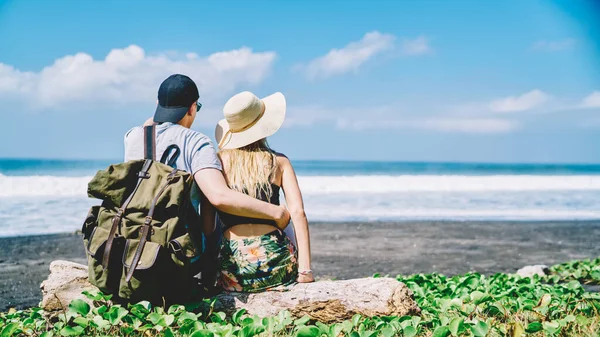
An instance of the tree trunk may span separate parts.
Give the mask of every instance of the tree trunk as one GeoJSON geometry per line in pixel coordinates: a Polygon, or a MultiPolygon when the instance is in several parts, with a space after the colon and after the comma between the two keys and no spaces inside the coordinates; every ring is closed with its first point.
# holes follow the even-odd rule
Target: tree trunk
{"type": "MultiPolygon", "coordinates": [[[[248,314],[263,317],[275,315],[281,311],[288,310],[295,317],[310,316],[312,319],[326,323],[335,322],[351,318],[356,313],[366,316],[390,316],[419,315],[420,310],[414,301],[412,292],[403,283],[391,278],[362,278],[349,280],[333,281],[320,281],[312,283],[298,284],[288,291],[270,291],[259,293],[223,293],[216,296],[215,310],[225,312],[230,314],[241,308],[246,309],[248,314]]],[[[50,265],[50,277],[41,284],[43,296],[42,308],[47,311],[61,310],[67,307],[70,301],[77,298],[88,301],[81,292],[85,290],[89,291],[97,289],[87,281],[87,266],[67,261],[53,261],[50,265]]]]}

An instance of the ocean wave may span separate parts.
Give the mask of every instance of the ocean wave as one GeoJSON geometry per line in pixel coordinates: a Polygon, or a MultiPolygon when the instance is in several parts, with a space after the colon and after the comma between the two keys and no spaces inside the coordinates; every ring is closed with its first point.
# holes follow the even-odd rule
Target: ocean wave
{"type": "MultiPolygon", "coordinates": [[[[355,176],[299,176],[298,180],[303,194],[308,195],[343,193],[359,193],[366,194],[389,193],[418,192],[477,192],[500,191],[559,191],[564,190],[579,191],[590,190],[588,191],[600,190],[600,176],[594,175],[545,176],[527,175],[460,176],[456,175],[405,175],[395,176],[373,175],[355,176]]],[[[7,176],[0,174],[0,197],[45,196],[67,197],[72,196],[86,196],[87,186],[92,177],[27,176],[7,176]]]]}

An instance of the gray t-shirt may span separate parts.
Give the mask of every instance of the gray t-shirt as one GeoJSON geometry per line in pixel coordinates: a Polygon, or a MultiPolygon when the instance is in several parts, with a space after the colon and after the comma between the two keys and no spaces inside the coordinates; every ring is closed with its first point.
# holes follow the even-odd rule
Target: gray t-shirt
{"type": "MultiPolygon", "coordinates": [[[[177,145],[181,152],[174,165],[178,169],[194,174],[198,171],[203,169],[210,168],[222,170],[221,162],[217,156],[215,149],[210,139],[205,135],[201,133],[173,123],[163,123],[155,126],[156,136],[156,160],[160,160],[165,150],[171,145],[177,145]]],[[[126,133],[124,138],[125,152],[124,161],[144,159],[144,128],[140,126],[131,129],[126,133]]],[[[201,192],[195,182],[191,192],[192,203],[198,212],[201,192]]]]}

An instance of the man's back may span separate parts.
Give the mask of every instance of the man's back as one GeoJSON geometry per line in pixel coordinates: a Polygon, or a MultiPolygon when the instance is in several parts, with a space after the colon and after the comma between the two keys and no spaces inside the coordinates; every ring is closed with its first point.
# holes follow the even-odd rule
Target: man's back
{"type": "MultiPolygon", "coordinates": [[[[156,133],[156,160],[160,160],[166,149],[172,145],[176,145],[180,149],[180,153],[173,164],[175,168],[186,171],[193,174],[202,169],[210,168],[221,170],[221,165],[211,140],[203,134],[177,124],[167,122],[155,125],[156,133]]],[[[144,159],[144,128],[139,126],[133,128],[127,132],[124,139],[125,149],[124,161],[144,159]]],[[[192,192],[192,202],[197,211],[200,197],[198,186],[195,183],[192,192]]],[[[173,155],[175,151],[170,151],[169,159],[173,155]]]]}

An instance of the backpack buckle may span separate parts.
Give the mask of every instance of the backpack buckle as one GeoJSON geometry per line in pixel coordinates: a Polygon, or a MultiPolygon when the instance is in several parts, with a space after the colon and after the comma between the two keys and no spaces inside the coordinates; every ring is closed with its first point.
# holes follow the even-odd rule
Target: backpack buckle
{"type": "Polygon", "coordinates": [[[145,218],[144,225],[150,225],[153,218],[150,216],[146,216],[145,218]]]}
{"type": "Polygon", "coordinates": [[[150,178],[150,174],[148,172],[140,171],[142,172],[138,172],[138,177],[141,178],[146,179],[150,178]]]}

